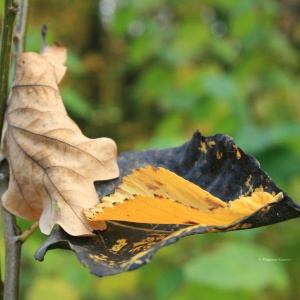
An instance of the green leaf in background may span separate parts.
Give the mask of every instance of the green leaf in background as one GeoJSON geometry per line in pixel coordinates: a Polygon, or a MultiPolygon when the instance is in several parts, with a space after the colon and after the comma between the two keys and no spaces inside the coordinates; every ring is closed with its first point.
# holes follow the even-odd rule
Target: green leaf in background
{"type": "Polygon", "coordinates": [[[88,102],[80,96],[80,94],[73,90],[65,88],[66,89],[61,89],[61,92],[63,100],[67,110],[72,114],[75,115],[80,118],[85,120],[89,120],[90,116],[93,111],[92,107],[88,104],[88,102]]]}
{"type": "Polygon", "coordinates": [[[276,146],[280,146],[288,148],[296,152],[298,151],[298,141],[297,137],[300,137],[300,124],[289,122],[291,123],[275,124],[271,127],[263,128],[259,128],[250,124],[246,127],[240,128],[239,132],[236,136],[236,139],[241,147],[247,147],[247,150],[254,155],[255,154],[261,153],[272,148],[276,146]]]}
{"type": "Polygon", "coordinates": [[[284,265],[286,262],[279,261],[277,257],[265,247],[252,244],[232,243],[220,245],[216,249],[190,260],[184,267],[184,273],[185,279],[189,282],[195,282],[201,284],[209,285],[226,290],[249,290],[254,292],[258,292],[268,287],[272,287],[276,290],[281,291],[288,287],[288,280],[284,265]],[[270,259],[275,261],[267,261],[270,259]]]}

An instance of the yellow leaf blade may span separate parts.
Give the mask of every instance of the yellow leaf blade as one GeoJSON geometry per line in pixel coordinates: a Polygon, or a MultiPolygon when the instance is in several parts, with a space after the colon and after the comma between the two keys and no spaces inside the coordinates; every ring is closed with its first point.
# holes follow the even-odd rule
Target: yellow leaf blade
{"type": "Polygon", "coordinates": [[[92,209],[83,211],[86,217],[89,221],[110,220],[124,221],[142,223],[173,224],[196,224],[206,226],[226,226],[235,222],[251,214],[270,203],[280,201],[283,197],[282,192],[275,197],[269,193],[261,191],[254,192],[250,197],[243,197],[226,203],[215,197],[206,191],[171,172],[162,168],[157,169],[150,167],[132,172],[133,174],[125,177],[122,183],[115,193],[102,199],[103,203],[98,204],[92,209]],[[191,203],[188,197],[192,197],[193,208],[186,203],[191,203]],[[124,195],[128,196],[130,193],[130,197],[124,197],[124,195]]]}
{"type": "Polygon", "coordinates": [[[145,168],[134,170],[132,175],[127,176],[123,179],[123,183],[118,188],[114,194],[109,197],[104,197],[102,201],[119,202],[124,198],[124,193],[130,195],[138,194],[139,195],[153,197],[157,195],[170,199],[174,201],[178,201],[187,206],[195,207],[207,211],[220,207],[226,207],[227,204],[203,189],[179,176],[174,173],[163,168],[158,169],[148,166],[145,168]]]}

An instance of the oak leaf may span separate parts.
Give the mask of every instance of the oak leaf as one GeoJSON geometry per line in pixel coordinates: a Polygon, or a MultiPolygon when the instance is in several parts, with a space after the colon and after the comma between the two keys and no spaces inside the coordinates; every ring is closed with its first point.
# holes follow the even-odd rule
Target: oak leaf
{"type": "Polygon", "coordinates": [[[10,180],[8,190],[4,193],[2,200],[4,207],[13,214],[30,221],[39,220],[40,230],[49,235],[55,223],[61,225],[65,231],[72,235],[90,235],[94,229],[105,229],[105,221],[91,223],[85,218],[82,211],[83,207],[95,206],[99,201],[94,185],[95,180],[106,180],[118,177],[119,172],[116,160],[117,152],[115,141],[107,138],[90,139],[84,136],[79,128],[68,116],[60,96],[58,85],[65,73],[66,49],[57,43],[53,46],[44,48],[42,55],[30,52],[21,54],[19,59],[15,78],[6,114],[7,128],[5,136],[4,154],[10,164],[10,180]]]}
{"type": "Polygon", "coordinates": [[[185,224],[207,226],[228,226],[254,213],[265,206],[283,199],[283,193],[281,192],[276,195],[258,189],[248,196],[241,196],[237,199],[233,199],[227,203],[209,193],[200,187],[188,181],[172,172],[161,167],[157,168],[146,166],[148,167],[133,170],[133,174],[124,177],[121,185],[109,196],[102,198],[102,203],[98,204],[93,208],[84,212],[87,219],[92,221],[109,220],[155,224],[185,224]]]}

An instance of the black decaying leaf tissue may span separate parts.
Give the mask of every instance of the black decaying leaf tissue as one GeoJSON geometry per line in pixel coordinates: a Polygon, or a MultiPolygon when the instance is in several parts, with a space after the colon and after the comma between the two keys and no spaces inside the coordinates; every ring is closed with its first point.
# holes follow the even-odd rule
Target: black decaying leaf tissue
{"type": "Polygon", "coordinates": [[[108,229],[102,232],[98,232],[92,237],[74,237],[67,234],[59,227],[55,229],[35,254],[36,259],[42,261],[47,251],[56,248],[69,249],[75,252],[80,262],[90,269],[92,273],[98,276],[111,275],[135,269],[149,262],[154,253],[164,246],[172,244],[182,237],[194,234],[199,234],[215,232],[222,232],[259,227],[292,219],[300,216],[300,208],[287,194],[277,187],[270,177],[261,169],[258,161],[253,157],[244,153],[233,141],[231,137],[220,134],[209,137],[202,136],[200,132],[196,132],[190,141],[179,147],[159,150],[133,151],[123,153],[119,155],[118,162],[120,170],[120,178],[108,181],[95,183],[99,198],[114,192],[115,188],[121,183],[122,177],[132,173],[133,169],[147,166],[162,167],[171,171],[206,190],[215,196],[226,202],[237,198],[242,195],[250,195],[255,188],[262,187],[264,191],[271,193],[283,192],[284,198],[279,202],[271,204],[235,223],[225,227],[211,226],[207,227],[196,225],[167,225],[118,222],[107,222],[108,229]]]}

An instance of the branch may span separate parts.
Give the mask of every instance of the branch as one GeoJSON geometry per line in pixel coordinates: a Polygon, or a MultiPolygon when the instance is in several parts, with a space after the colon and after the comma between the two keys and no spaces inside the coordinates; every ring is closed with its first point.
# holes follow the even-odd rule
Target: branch
{"type": "MultiPolygon", "coordinates": [[[[15,17],[18,11],[18,6],[14,1],[10,0],[5,0],[4,5],[4,13],[2,25],[2,31],[0,64],[0,122],[1,128],[3,124],[5,111],[6,103],[8,96],[8,88],[9,72],[11,60],[11,52],[12,44],[13,28],[15,17]]],[[[0,141],[2,137],[2,130],[0,133],[0,141]]]]}
{"type": "MultiPolygon", "coordinates": [[[[5,280],[3,296],[4,299],[18,299],[20,263],[21,249],[21,242],[18,240],[19,230],[16,225],[15,217],[5,210],[1,204],[2,212],[3,229],[5,244],[5,280]]],[[[5,0],[4,4],[1,39],[0,58],[0,127],[3,127],[6,104],[8,96],[8,91],[9,73],[11,61],[12,38],[13,34],[13,28],[16,15],[18,11],[18,5],[11,0],[5,0]]],[[[4,172],[0,178],[0,196],[4,193],[8,185],[8,172],[4,172]]],[[[2,141],[2,130],[0,130],[0,141],[2,141]]],[[[7,169],[7,163],[6,165],[6,171],[7,169]]],[[[1,167],[5,164],[3,163],[1,167]]]]}
{"type": "MultiPolygon", "coordinates": [[[[20,231],[16,224],[15,216],[11,215],[1,204],[2,212],[2,217],[3,227],[5,246],[5,270],[4,295],[3,299],[11,299],[13,300],[18,299],[19,283],[20,264],[21,250],[22,243],[19,239],[20,231]]],[[[8,183],[8,172],[3,172],[1,169],[0,184],[0,193],[1,197],[7,189],[8,183]]]]}
{"type": "Polygon", "coordinates": [[[21,0],[19,4],[19,11],[16,26],[13,37],[13,47],[14,45],[13,52],[13,62],[12,60],[13,65],[12,67],[14,74],[15,75],[18,58],[20,53],[24,52],[25,44],[25,40],[27,25],[28,11],[28,7],[29,5],[28,0],[21,0]]]}

